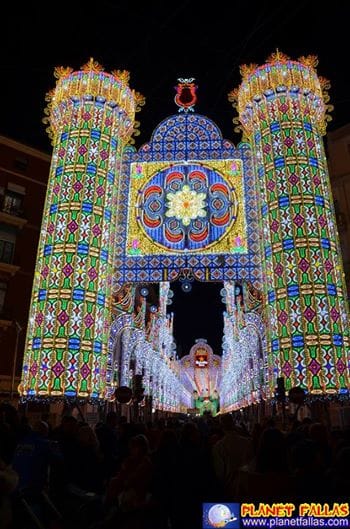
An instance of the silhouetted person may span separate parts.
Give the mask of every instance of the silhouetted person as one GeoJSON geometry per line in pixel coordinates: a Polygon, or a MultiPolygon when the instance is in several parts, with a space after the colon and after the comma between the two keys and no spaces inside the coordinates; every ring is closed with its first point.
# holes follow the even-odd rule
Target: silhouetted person
{"type": "Polygon", "coordinates": [[[12,522],[12,507],[10,497],[16,488],[18,483],[18,474],[7,464],[0,458],[0,521],[2,529],[8,529],[13,527],[12,522]]]}
{"type": "Polygon", "coordinates": [[[118,456],[117,443],[117,430],[118,418],[116,412],[111,411],[107,414],[105,423],[101,423],[97,425],[95,430],[99,443],[103,459],[104,473],[108,478],[116,472],[118,456]]]}
{"type": "Polygon", "coordinates": [[[316,444],[322,455],[322,461],[326,468],[330,467],[332,456],[331,449],[328,438],[328,433],[327,429],[325,425],[321,423],[312,423],[309,428],[309,436],[312,441],[316,444]]]}
{"type": "Polygon", "coordinates": [[[116,430],[116,462],[114,472],[120,469],[122,463],[128,454],[129,446],[130,439],[134,436],[133,433],[133,425],[129,423],[123,421],[118,423],[116,430]]]}
{"type": "Polygon", "coordinates": [[[172,520],[178,505],[175,499],[178,487],[181,486],[178,469],[179,455],[179,447],[175,431],[166,428],[161,434],[159,445],[152,458],[154,466],[153,491],[155,501],[158,506],[160,513],[160,517],[163,519],[164,527],[168,527],[167,523],[169,519],[172,520]]]}
{"type": "Polygon", "coordinates": [[[32,430],[27,433],[19,442],[16,448],[13,460],[13,467],[19,476],[18,490],[22,491],[26,491],[32,494],[37,494],[42,492],[48,487],[49,466],[53,459],[53,453],[51,449],[51,445],[48,439],[48,425],[42,421],[38,421],[34,426],[32,430]]]}
{"type": "Polygon", "coordinates": [[[325,477],[325,463],[322,448],[316,443],[309,439],[305,439],[298,442],[292,449],[292,459],[298,497],[298,501],[315,501],[328,500],[329,490],[328,491],[329,484],[325,477]]]}
{"type": "Polygon", "coordinates": [[[147,439],[144,435],[137,435],[130,440],[128,455],[122,464],[121,469],[111,481],[107,494],[109,502],[117,502],[121,509],[126,511],[136,509],[142,507],[147,503],[150,490],[152,471],[152,464],[149,455],[149,447],[147,439]]]}
{"type": "Polygon", "coordinates": [[[205,449],[198,427],[194,422],[184,424],[180,439],[179,448],[179,456],[178,469],[179,483],[177,489],[176,500],[182,508],[176,510],[173,524],[175,529],[185,529],[199,526],[201,506],[201,502],[206,501],[202,498],[210,497],[209,491],[211,478],[210,465],[211,461],[209,456],[205,449]]]}
{"type": "Polygon", "coordinates": [[[220,423],[224,433],[224,437],[214,445],[212,450],[214,470],[217,479],[220,485],[224,498],[232,499],[234,497],[237,474],[240,467],[249,461],[253,454],[253,450],[252,443],[250,439],[239,434],[236,430],[234,425],[232,416],[229,414],[220,416],[220,423]]]}
{"type": "Polygon", "coordinates": [[[256,456],[260,442],[260,440],[262,433],[263,429],[260,423],[256,423],[253,427],[252,434],[252,438],[253,452],[255,456],[256,456]]]}
{"type": "Polygon", "coordinates": [[[330,485],[330,492],[332,496],[333,501],[348,501],[349,497],[350,485],[350,446],[343,446],[336,454],[334,464],[329,473],[327,482],[328,481],[330,485]]]}
{"type": "Polygon", "coordinates": [[[128,454],[122,465],[120,470],[110,482],[107,491],[106,501],[110,511],[106,527],[113,529],[117,527],[121,529],[143,529],[149,526],[152,510],[151,484],[152,482],[153,468],[149,454],[149,445],[145,436],[141,434],[134,437],[130,440],[128,454]]]}
{"type": "Polygon", "coordinates": [[[70,477],[70,483],[85,491],[89,492],[102,493],[104,481],[102,460],[102,456],[99,447],[98,439],[90,426],[84,424],[78,428],[76,438],[76,452],[74,461],[71,462],[70,477]]]}
{"type": "Polygon", "coordinates": [[[5,463],[9,464],[12,460],[18,439],[20,436],[20,425],[17,410],[10,404],[4,403],[0,405],[0,457],[5,463]]]}
{"type": "Polygon", "coordinates": [[[269,428],[262,433],[256,457],[249,466],[239,472],[236,491],[237,495],[240,500],[259,501],[264,501],[268,502],[273,501],[277,498],[282,501],[290,499],[294,493],[294,482],[289,472],[286,441],[283,434],[276,428],[269,428]]]}

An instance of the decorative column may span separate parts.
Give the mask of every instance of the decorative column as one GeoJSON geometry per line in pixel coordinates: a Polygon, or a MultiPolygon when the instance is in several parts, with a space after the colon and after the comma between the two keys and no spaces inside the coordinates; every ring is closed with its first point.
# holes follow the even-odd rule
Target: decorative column
{"type": "Polygon", "coordinates": [[[343,272],[331,190],[321,135],[325,133],[329,97],[326,91],[330,84],[316,74],[317,59],[313,56],[303,57],[295,62],[277,51],[263,66],[250,65],[241,68],[243,80],[238,90],[230,94],[230,99],[236,102],[241,123],[254,151],[258,178],[261,214],[261,240],[265,278],[266,312],[268,328],[268,349],[270,368],[270,396],[272,396],[277,376],[284,376],[286,388],[300,386],[313,394],[327,394],[346,393],[349,387],[349,323],[343,272]]]}
{"type": "Polygon", "coordinates": [[[56,88],[48,94],[48,130],[53,142],[53,152],[37,258],[22,375],[19,391],[24,396],[63,396],[101,398],[105,396],[106,378],[107,346],[111,317],[114,234],[117,214],[116,209],[122,150],[132,134],[137,96],[128,86],[129,72],[115,71],[108,75],[95,60],[91,60],[78,71],[62,67],[54,69],[57,80],[56,88]]]}

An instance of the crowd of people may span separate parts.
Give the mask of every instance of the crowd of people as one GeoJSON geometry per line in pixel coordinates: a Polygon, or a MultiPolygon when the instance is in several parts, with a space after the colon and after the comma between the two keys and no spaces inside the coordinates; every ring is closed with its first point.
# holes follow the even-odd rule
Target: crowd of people
{"type": "Polygon", "coordinates": [[[301,422],[296,420],[281,429],[272,417],[260,423],[247,424],[239,413],[235,415],[229,414],[192,420],[186,417],[162,419],[146,424],[130,423],[112,411],[93,428],[71,415],[63,416],[60,425],[53,429],[46,420],[39,420],[32,425],[10,405],[2,404],[0,419],[0,526],[4,529],[56,529],[60,528],[109,529],[192,529],[201,528],[202,502],[265,502],[288,501],[296,502],[315,501],[319,502],[348,500],[350,488],[350,430],[331,430],[321,423],[305,419],[301,422]]]}

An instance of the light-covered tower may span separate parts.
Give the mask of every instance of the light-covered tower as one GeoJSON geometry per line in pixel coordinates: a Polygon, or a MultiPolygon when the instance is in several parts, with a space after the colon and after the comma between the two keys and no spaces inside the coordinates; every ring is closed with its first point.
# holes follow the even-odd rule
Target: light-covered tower
{"type": "Polygon", "coordinates": [[[349,326],[342,264],[330,184],[322,139],[326,124],[328,107],[327,82],[316,74],[317,59],[313,56],[303,57],[295,62],[277,51],[263,66],[250,65],[241,68],[243,79],[239,89],[230,94],[230,99],[236,102],[241,123],[254,151],[260,198],[262,257],[264,272],[270,372],[270,396],[274,388],[277,376],[284,376],[287,390],[294,386],[301,386],[313,394],[345,393],[349,387],[349,326]]]}
{"type": "Polygon", "coordinates": [[[113,270],[113,253],[121,154],[133,131],[135,111],[139,98],[128,86],[128,71],[114,71],[109,75],[92,59],[77,72],[69,68],[56,68],[55,75],[58,80],[55,89],[48,94],[48,131],[53,141],[53,153],[37,257],[21,382],[19,389],[21,396],[72,396],[101,398],[105,396],[107,352],[107,345],[111,316],[111,290],[113,270]]]}

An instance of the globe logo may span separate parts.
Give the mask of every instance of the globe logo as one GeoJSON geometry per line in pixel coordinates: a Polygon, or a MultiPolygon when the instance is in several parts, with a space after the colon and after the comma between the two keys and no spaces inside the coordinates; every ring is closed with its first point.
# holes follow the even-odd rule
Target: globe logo
{"type": "Polygon", "coordinates": [[[237,520],[237,519],[231,511],[227,505],[219,504],[215,504],[209,509],[208,514],[208,520],[212,527],[219,528],[224,527],[230,522],[237,520]]]}

